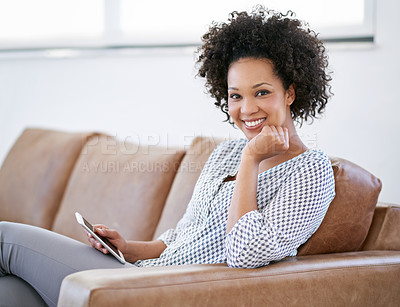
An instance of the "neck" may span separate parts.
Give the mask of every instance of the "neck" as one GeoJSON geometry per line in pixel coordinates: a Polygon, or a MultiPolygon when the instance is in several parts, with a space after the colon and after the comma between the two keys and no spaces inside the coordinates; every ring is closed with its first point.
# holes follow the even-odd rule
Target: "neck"
{"type": "Polygon", "coordinates": [[[304,152],[308,149],[302,141],[298,135],[293,121],[291,117],[287,117],[291,120],[287,120],[285,124],[285,127],[287,127],[289,135],[289,148],[287,152],[290,156],[296,156],[304,152]]]}

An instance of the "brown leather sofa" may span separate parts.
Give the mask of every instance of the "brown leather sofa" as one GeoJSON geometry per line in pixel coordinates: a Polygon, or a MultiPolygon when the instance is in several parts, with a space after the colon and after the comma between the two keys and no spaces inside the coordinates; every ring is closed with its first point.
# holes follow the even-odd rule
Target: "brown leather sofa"
{"type": "MultiPolygon", "coordinates": [[[[300,248],[296,257],[288,257],[279,262],[258,269],[232,269],[223,264],[198,265],[86,271],[70,275],[63,281],[59,301],[60,306],[259,306],[398,306],[400,302],[400,208],[394,205],[377,204],[381,181],[360,167],[343,159],[331,158],[336,180],[336,195],[318,231],[300,248]]],[[[179,150],[165,146],[145,146],[98,133],[73,133],[31,128],[25,130],[11,149],[0,170],[0,220],[20,222],[40,226],[73,237],[86,243],[86,236],[75,220],[74,212],[78,211],[95,223],[102,223],[118,229],[126,238],[134,240],[151,240],[175,225],[183,214],[201,170],[210,153],[220,140],[204,137],[196,138],[188,149],[179,150]]]]}

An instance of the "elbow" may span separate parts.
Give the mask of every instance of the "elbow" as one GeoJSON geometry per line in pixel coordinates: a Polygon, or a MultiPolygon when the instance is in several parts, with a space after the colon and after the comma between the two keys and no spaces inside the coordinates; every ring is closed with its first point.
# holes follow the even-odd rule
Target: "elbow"
{"type": "Polygon", "coordinates": [[[242,251],[235,250],[230,244],[226,244],[226,261],[227,265],[231,268],[249,268],[248,261],[247,257],[243,257],[242,251]]]}
{"type": "Polygon", "coordinates": [[[228,248],[227,250],[226,261],[228,266],[231,268],[255,268],[268,265],[270,261],[263,259],[262,255],[258,254],[259,255],[251,253],[249,254],[242,251],[241,253],[233,253],[228,248]]]}
{"type": "Polygon", "coordinates": [[[227,265],[232,268],[255,268],[264,266],[268,265],[272,261],[279,261],[284,258],[290,254],[289,252],[283,250],[280,245],[275,242],[270,242],[269,248],[262,247],[258,246],[251,248],[248,246],[240,251],[235,252],[227,246],[226,247],[227,252],[226,256],[227,265]]]}
{"type": "Polygon", "coordinates": [[[233,268],[251,268],[253,267],[249,267],[246,263],[242,263],[241,261],[237,261],[237,259],[227,259],[227,263],[228,267],[233,268]]]}
{"type": "Polygon", "coordinates": [[[238,257],[230,256],[228,254],[227,259],[227,265],[231,268],[245,268],[242,261],[239,260],[238,257]]]}
{"type": "Polygon", "coordinates": [[[245,259],[241,259],[238,257],[228,257],[227,260],[227,265],[231,268],[246,268],[244,269],[256,268],[268,265],[270,261],[264,262],[257,261],[257,259],[253,259],[253,261],[250,259],[246,261],[245,259]]]}

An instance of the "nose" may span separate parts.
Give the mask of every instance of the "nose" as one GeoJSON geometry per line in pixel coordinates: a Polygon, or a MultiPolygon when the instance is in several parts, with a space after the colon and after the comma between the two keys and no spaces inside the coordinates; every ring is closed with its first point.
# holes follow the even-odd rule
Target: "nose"
{"type": "Polygon", "coordinates": [[[253,114],[258,112],[258,106],[256,102],[252,99],[247,98],[242,100],[241,109],[241,113],[244,114],[248,115],[253,114]]]}

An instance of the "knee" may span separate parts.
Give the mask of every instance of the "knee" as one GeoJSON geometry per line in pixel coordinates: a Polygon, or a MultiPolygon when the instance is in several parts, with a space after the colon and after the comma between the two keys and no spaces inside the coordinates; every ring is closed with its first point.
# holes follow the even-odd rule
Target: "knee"
{"type": "Polygon", "coordinates": [[[5,233],[11,230],[8,230],[14,226],[12,226],[14,223],[6,221],[0,221],[0,235],[5,233]]]}
{"type": "Polygon", "coordinates": [[[0,224],[0,233],[4,231],[3,230],[7,228],[8,226],[6,225],[10,222],[5,221],[1,221],[0,224]]]}

